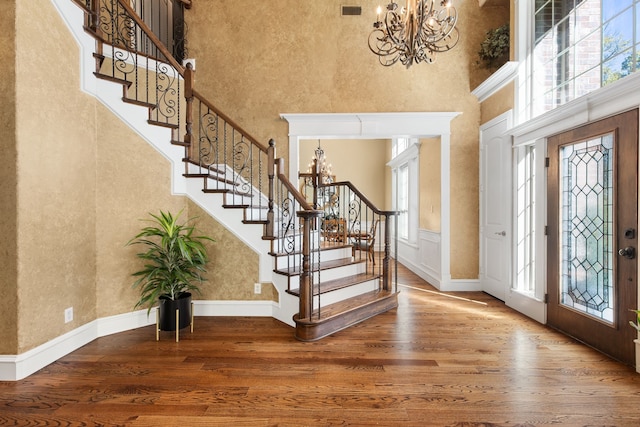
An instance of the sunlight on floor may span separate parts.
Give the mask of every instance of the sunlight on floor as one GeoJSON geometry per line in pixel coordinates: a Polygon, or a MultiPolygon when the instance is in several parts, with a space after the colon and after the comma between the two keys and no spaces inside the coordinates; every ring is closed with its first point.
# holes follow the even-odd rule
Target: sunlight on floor
{"type": "Polygon", "coordinates": [[[433,291],[416,287],[411,286],[398,283],[398,286],[408,288],[419,291],[427,293],[435,294],[436,295],[450,298],[463,301],[470,302],[481,305],[487,306],[488,304],[484,302],[465,298],[448,294],[442,293],[438,291],[433,291]]]}

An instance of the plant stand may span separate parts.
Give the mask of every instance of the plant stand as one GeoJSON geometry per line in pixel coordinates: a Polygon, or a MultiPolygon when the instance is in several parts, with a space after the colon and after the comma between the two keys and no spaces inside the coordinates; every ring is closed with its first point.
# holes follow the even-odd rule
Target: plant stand
{"type": "MultiPolygon", "coordinates": [[[[160,322],[159,307],[156,307],[156,341],[159,341],[159,337],[161,329],[159,324],[160,322]]],[[[175,328],[176,336],[176,342],[179,342],[179,318],[180,310],[176,308],[176,330],[175,328]]],[[[191,302],[191,310],[190,325],[189,323],[190,328],[190,332],[193,333],[194,317],[193,302],[191,302]]]]}

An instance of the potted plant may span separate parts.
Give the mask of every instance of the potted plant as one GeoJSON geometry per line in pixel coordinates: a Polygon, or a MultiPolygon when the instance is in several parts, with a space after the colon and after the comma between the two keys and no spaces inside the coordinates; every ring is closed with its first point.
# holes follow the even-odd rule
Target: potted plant
{"type": "Polygon", "coordinates": [[[478,51],[478,55],[483,64],[484,68],[495,68],[500,66],[507,62],[509,58],[510,37],[509,24],[506,24],[500,27],[487,31],[485,40],[480,45],[480,50],[478,51]]]}
{"type": "Polygon", "coordinates": [[[169,212],[160,211],[159,215],[150,214],[152,219],[145,220],[151,223],[126,244],[129,245],[141,245],[146,249],[136,255],[144,261],[144,267],[131,275],[139,278],[133,283],[134,288],[140,288],[140,298],[134,307],[148,306],[148,314],[157,300],[159,308],[159,330],[172,331],[186,327],[191,324],[191,300],[192,292],[200,293],[199,286],[205,279],[202,274],[206,272],[205,268],[208,258],[204,241],[215,241],[208,236],[196,235],[197,231],[194,225],[189,225],[195,218],[188,219],[185,223],[178,223],[182,210],[175,217],[169,212]],[[176,309],[179,309],[179,320],[176,326],[176,309]]]}
{"type": "Polygon", "coordinates": [[[629,310],[635,313],[637,318],[635,324],[633,321],[629,321],[629,324],[635,329],[639,332],[640,332],[640,310],[629,310]]]}

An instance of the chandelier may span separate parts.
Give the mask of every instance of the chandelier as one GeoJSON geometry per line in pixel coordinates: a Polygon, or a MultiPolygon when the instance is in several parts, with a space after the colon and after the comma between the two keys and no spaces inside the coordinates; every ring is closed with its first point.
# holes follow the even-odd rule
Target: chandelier
{"type": "Polygon", "coordinates": [[[455,47],[459,39],[458,31],[455,27],[457,20],[457,11],[451,4],[451,0],[407,0],[405,7],[400,8],[395,0],[387,5],[383,21],[381,18],[382,9],[378,6],[377,21],[373,24],[374,29],[369,36],[369,47],[373,53],[379,56],[380,63],[384,66],[390,66],[399,61],[408,68],[414,63],[426,62],[431,64],[435,61],[437,53],[445,52],[455,47]]]}
{"type": "Polygon", "coordinates": [[[315,151],[315,153],[312,157],[311,162],[308,166],[308,172],[312,173],[314,167],[317,167],[316,172],[321,181],[322,184],[327,184],[332,183],[334,179],[332,171],[332,165],[327,163],[327,160],[324,151],[321,147],[319,139],[318,141],[318,146],[315,151]]]}

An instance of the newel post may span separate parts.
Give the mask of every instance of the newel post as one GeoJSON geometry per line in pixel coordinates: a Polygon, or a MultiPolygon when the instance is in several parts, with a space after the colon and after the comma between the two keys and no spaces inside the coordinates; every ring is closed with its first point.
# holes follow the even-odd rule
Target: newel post
{"type": "Polygon", "coordinates": [[[392,273],[390,266],[391,262],[391,250],[390,246],[391,242],[391,220],[394,219],[394,215],[386,213],[384,222],[385,226],[384,239],[384,247],[383,270],[383,276],[382,278],[383,290],[387,291],[391,290],[391,284],[393,283],[391,275],[392,273]]]}
{"type": "Polygon", "coordinates": [[[188,158],[192,158],[193,149],[192,145],[193,123],[193,90],[195,79],[195,71],[191,62],[187,62],[184,75],[184,81],[186,105],[186,111],[185,115],[186,127],[185,125],[186,132],[184,136],[184,143],[186,144],[188,153],[188,158]]]}
{"type": "Polygon", "coordinates": [[[310,319],[313,312],[312,266],[311,261],[311,235],[314,228],[312,224],[316,219],[322,215],[322,211],[313,210],[297,211],[297,216],[301,218],[303,234],[302,235],[302,272],[300,278],[299,313],[299,319],[310,319]]]}
{"type": "MultiPolygon", "coordinates": [[[[268,176],[268,210],[267,214],[266,237],[275,237],[274,222],[274,208],[275,186],[275,171],[276,167],[275,156],[275,140],[270,138],[267,150],[268,176]]],[[[279,169],[283,167],[282,161],[278,163],[279,169]]]]}

